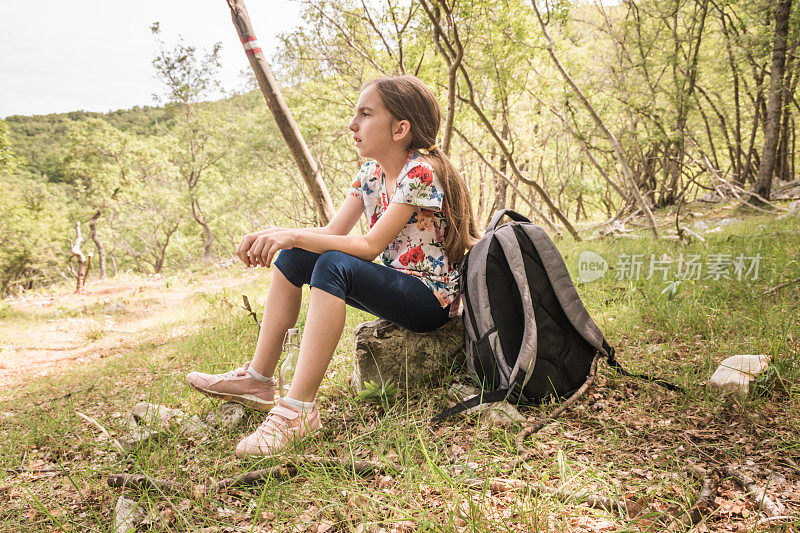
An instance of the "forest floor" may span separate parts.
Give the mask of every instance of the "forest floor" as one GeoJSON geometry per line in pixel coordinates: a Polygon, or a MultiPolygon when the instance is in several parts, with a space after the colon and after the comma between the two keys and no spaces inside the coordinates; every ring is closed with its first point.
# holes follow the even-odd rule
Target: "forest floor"
{"type": "MultiPolygon", "coordinates": [[[[527,424],[499,425],[484,415],[460,417],[434,427],[427,420],[450,403],[446,391],[458,375],[430,388],[377,402],[357,400],[349,382],[353,362],[352,333],[370,315],[350,308],[344,333],[318,397],[324,429],[287,456],[257,461],[233,458],[236,441],[259,425],[264,415],[250,412],[243,426],[189,438],[174,430],[122,457],[105,434],[77,413],[92,417],[118,439],[130,432],[125,420],[136,402],[144,400],[204,417],[220,405],[188,388],[183,377],[190,369],[219,372],[238,366],[252,354],[258,329],[240,304],[245,294],[260,317],[269,282],[266,271],[227,267],[157,278],[125,277],[89,283],[83,296],[63,285],[0,304],[0,531],[114,531],[114,506],[121,494],[137,502],[149,518],[139,527],[159,531],[394,531],[800,531],[800,256],[800,217],[739,211],[733,203],[683,205],[682,222],[705,239],[679,242],[667,235],[675,226],[674,209],[657,214],[664,240],[650,240],[642,220],[630,221],[617,234],[580,242],[557,241],[588,309],[630,371],[657,374],[687,389],[675,394],[647,382],[622,377],[601,364],[595,384],[571,409],[517,446],[514,439],[527,424]],[[773,369],[752,395],[725,395],[703,385],[721,360],[741,352],[771,356],[773,369]],[[745,259],[746,270],[681,277],[674,264],[649,276],[648,267],[666,258],[693,257],[707,269],[722,257],[745,259]],[[109,474],[141,474],[186,485],[177,491],[111,488],[106,482],[109,474]],[[610,266],[606,276],[581,283],[576,260],[586,250],[602,256],[610,266]],[[730,477],[733,472],[751,477],[781,512],[772,517],[730,477]],[[268,480],[213,492],[206,487],[247,471],[274,468],[268,480]],[[341,462],[368,461],[381,465],[381,474],[359,476],[356,471],[310,460],[311,455],[341,462]],[[591,508],[582,493],[622,502],[620,511],[591,508]],[[542,487],[577,496],[571,500],[545,493],[542,487]],[[712,490],[704,504],[697,499],[704,484],[712,490]],[[635,257],[643,261],[639,274],[628,268],[635,257]],[[299,465],[285,469],[287,458],[299,465]]],[[[552,404],[521,411],[532,422],[554,410],[552,404]]],[[[304,325],[308,291],[298,325],[304,325]]]]}
{"type": "Polygon", "coordinates": [[[216,271],[189,278],[181,276],[156,276],[145,278],[130,275],[88,282],[83,293],[75,293],[74,285],[61,284],[50,288],[42,294],[32,294],[6,301],[7,311],[0,322],[0,389],[18,386],[34,378],[65,371],[72,367],[123,352],[146,339],[153,340],[154,335],[167,339],[186,334],[198,328],[176,325],[197,310],[186,301],[201,294],[215,293],[224,288],[234,288],[251,283],[260,273],[254,270],[241,269],[234,271],[216,271]]]}

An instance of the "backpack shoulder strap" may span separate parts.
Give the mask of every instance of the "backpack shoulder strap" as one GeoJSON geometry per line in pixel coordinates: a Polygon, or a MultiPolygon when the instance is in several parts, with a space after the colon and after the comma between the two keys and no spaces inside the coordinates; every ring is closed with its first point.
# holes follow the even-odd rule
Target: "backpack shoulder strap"
{"type": "MultiPolygon", "coordinates": [[[[490,309],[490,304],[487,281],[487,262],[489,250],[495,232],[487,229],[487,232],[469,252],[469,266],[466,270],[462,292],[468,299],[469,312],[465,308],[464,317],[465,333],[467,337],[477,341],[487,334],[495,336],[491,340],[495,351],[493,364],[497,367],[501,380],[501,387],[505,388],[511,371],[502,352],[502,348],[499,342],[493,342],[498,333],[489,333],[496,329],[490,309]]],[[[467,368],[475,376],[474,359],[467,357],[467,368]]]]}
{"type": "MultiPolygon", "coordinates": [[[[509,396],[520,394],[522,389],[529,380],[536,361],[537,351],[537,331],[531,292],[520,245],[512,225],[506,225],[499,228],[494,234],[501,246],[517,286],[521,299],[524,315],[524,328],[519,353],[508,380],[510,386],[509,396]]],[[[509,398],[514,404],[519,399],[518,396],[509,398]]]]}

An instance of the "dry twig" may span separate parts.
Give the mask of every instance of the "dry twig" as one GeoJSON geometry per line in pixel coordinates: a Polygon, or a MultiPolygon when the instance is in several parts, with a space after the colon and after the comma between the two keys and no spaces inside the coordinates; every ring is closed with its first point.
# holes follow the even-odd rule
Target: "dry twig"
{"type": "Polygon", "coordinates": [[[145,475],[129,474],[121,473],[109,475],[107,479],[107,483],[110,487],[121,488],[130,488],[140,490],[156,490],[154,491],[176,494],[191,494],[194,492],[192,486],[165,480],[158,480],[145,475]]]}
{"type": "Polygon", "coordinates": [[[715,468],[708,471],[695,465],[691,464],[683,470],[687,473],[692,475],[701,481],[701,489],[697,499],[692,507],[684,514],[687,518],[685,525],[688,527],[692,527],[698,524],[703,520],[703,516],[714,503],[714,499],[719,482],[715,468]]]}
{"type": "Polygon", "coordinates": [[[219,493],[232,487],[262,483],[267,480],[277,478],[289,478],[297,476],[300,472],[302,467],[314,466],[324,468],[338,468],[350,471],[359,476],[384,475],[387,470],[384,466],[378,463],[369,461],[352,461],[336,458],[328,458],[312,456],[303,456],[295,458],[287,458],[284,464],[260,470],[246,472],[236,477],[225,478],[209,486],[202,486],[177,483],[171,481],[151,478],[145,475],[115,474],[108,476],[107,482],[110,487],[130,488],[144,490],[150,489],[173,493],[192,494],[219,493]]]}
{"type": "Polygon", "coordinates": [[[782,512],[781,506],[772,501],[766,494],[766,490],[759,487],[754,480],[741,472],[729,466],[721,469],[726,476],[735,480],[742,488],[747,496],[771,518],[781,516],[782,512]]]}
{"type": "MultiPolygon", "coordinates": [[[[346,459],[306,456],[295,458],[288,458],[286,463],[266,469],[248,472],[236,477],[227,478],[207,487],[194,486],[163,480],[155,480],[144,475],[115,474],[108,477],[108,486],[143,490],[158,490],[163,492],[189,494],[199,494],[218,493],[233,487],[262,483],[270,479],[278,478],[289,478],[297,476],[302,466],[314,466],[326,468],[342,468],[364,477],[375,475],[385,475],[389,469],[378,463],[369,461],[350,461],[346,459]]],[[[584,491],[574,493],[563,489],[555,489],[541,485],[510,479],[496,479],[467,478],[456,482],[475,489],[487,489],[496,493],[518,490],[528,490],[533,493],[551,496],[559,501],[584,503],[591,507],[623,515],[626,509],[624,503],[612,498],[595,495],[584,491]]]]}
{"type": "Polygon", "coordinates": [[[600,356],[596,354],[592,362],[589,374],[584,384],[571,396],[549,415],[537,421],[520,431],[516,438],[517,449],[521,450],[523,446],[523,442],[525,438],[539,431],[548,423],[563,414],[566,410],[580,399],[592,385],[596,376],[597,366],[600,356]]]}
{"type": "Polygon", "coordinates": [[[292,477],[298,474],[300,467],[309,466],[315,466],[325,468],[342,468],[353,472],[357,475],[364,477],[371,475],[386,474],[386,469],[378,463],[369,461],[351,461],[332,457],[328,458],[312,456],[304,456],[297,458],[289,458],[284,465],[278,466],[263,470],[247,472],[237,477],[223,479],[208,489],[212,492],[218,492],[231,487],[246,484],[254,484],[276,476],[285,476],[292,477]]]}
{"type": "Polygon", "coordinates": [[[260,325],[256,314],[252,309],[248,298],[246,295],[242,295],[243,302],[244,308],[253,319],[257,326],[259,326],[260,325]]]}
{"type": "Polygon", "coordinates": [[[795,284],[800,283],[800,277],[796,278],[796,279],[785,282],[766,290],[761,293],[761,295],[766,295],[777,291],[781,289],[795,284]]]}
{"type": "MultiPolygon", "coordinates": [[[[113,437],[109,431],[93,417],[84,414],[80,412],[76,411],[77,415],[95,426],[114,444],[123,457],[128,456],[128,453],[117,439],[113,437]]],[[[133,463],[141,473],[141,478],[165,497],[172,508],[182,519],[188,526],[188,522],[185,517],[166,496],[158,483],[147,475],[134,458],[133,463]]],[[[111,475],[108,482],[111,486],[111,479],[115,475],[111,475]]],[[[127,474],[121,474],[121,476],[131,476],[127,474]]]]}
{"type": "Polygon", "coordinates": [[[58,467],[36,468],[32,468],[20,467],[18,468],[6,469],[6,473],[13,474],[21,474],[25,473],[38,474],[45,474],[52,473],[50,474],[68,475],[71,473],[71,469],[67,467],[63,468],[58,467]]]}

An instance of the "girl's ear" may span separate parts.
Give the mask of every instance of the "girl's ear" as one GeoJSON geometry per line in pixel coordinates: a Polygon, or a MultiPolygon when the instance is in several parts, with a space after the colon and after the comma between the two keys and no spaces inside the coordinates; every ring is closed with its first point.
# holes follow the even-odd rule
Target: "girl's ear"
{"type": "Polygon", "coordinates": [[[410,134],[410,122],[407,120],[401,120],[399,121],[393,121],[392,125],[391,130],[392,137],[395,142],[401,142],[407,140],[409,143],[411,139],[410,134]]]}

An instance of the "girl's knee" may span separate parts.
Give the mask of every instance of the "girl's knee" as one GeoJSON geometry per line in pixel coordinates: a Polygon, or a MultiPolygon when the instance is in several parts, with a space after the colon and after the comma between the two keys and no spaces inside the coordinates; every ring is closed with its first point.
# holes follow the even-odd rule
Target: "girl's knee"
{"type": "Polygon", "coordinates": [[[333,275],[348,279],[354,277],[354,273],[365,261],[343,252],[334,250],[322,253],[319,257],[314,268],[315,275],[322,275],[326,277],[333,275]]]}
{"type": "Polygon", "coordinates": [[[273,263],[273,264],[289,282],[298,287],[302,287],[302,285],[309,282],[318,254],[299,248],[282,249],[273,263]]]}
{"type": "Polygon", "coordinates": [[[353,266],[353,262],[360,260],[348,254],[338,251],[326,251],[320,255],[315,265],[311,278],[310,285],[324,290],[339,297],[344,298],[351,288],[355,278],[353,266]]]}
{"type": "Polygon", "coordinates": [[[318,258],[315,266],[315,270],[321,270],[328,271],[339,270],[343,267],[347,266],[351,260],[356,259],[352,256],[340,251],[333,250],[324,252],[318,258]]]}

